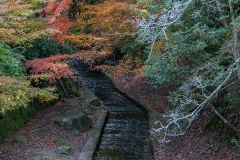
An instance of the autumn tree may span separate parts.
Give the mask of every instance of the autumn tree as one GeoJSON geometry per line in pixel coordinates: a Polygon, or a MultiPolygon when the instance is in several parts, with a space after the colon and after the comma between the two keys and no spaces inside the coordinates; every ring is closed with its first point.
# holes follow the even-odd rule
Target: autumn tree
{"type": "Polygon", "coordinates": [[[66,60],[71,57],[68,55],[54,55],[56,56],[52,56],[45,58],[40,58],[32,60],[30,60],[26,63],[25,67],[29,69],[29,72],[33,79],[34,78],[41,77],[43,78],[50,83],[53,83],[62,78],[75,78],[74,75],[74,74],[67,64],[63,62],[66,61],[66,60]]]}
{"type": "Polygon", "coordinates": [[[1,65],[0,74],[0,107],[0,113],[3,114],[7,111],[17,109],[21,107],[25,107],[31,102],[33,98],[37,98],[41,101],[50,101],[58,97],[54,94],[55,88],[53,87],[39,88],[31,86],[30,82],[27,78],[23,65],[23,61],[26,61],[22,55],[26,50],[26,46],[32,46],[31,42],[35,39],[45,35],[50,32],[45,28],[44,22],[42,18],[38,16],[38,12],[41,5],[46,2],[43,0],[30,1],[28,0],[10,0],[6,1],[0,1],[0,16],[1,14],[0,23],[1,26],[0,31],[0,67],[1,65]]]}
{"type": "Polygon", "coordinates": [[[126,31],[131,31],[132,25],[125,20],[131,15],[131,11],[128,8],[129,4],[121,2],[106,1],[102,3],[98,3],[91,5],[86,4],[82,1],[73,1],[61,0],[63,1],[50,3],[45,7],[43,8],[42,13],[47,14],[47,22],[52,28],[56,30],[52,35],[57,40],[62,43],[66,43],[71,44],[76,54],[79,50],[78,54],[82,53],[81,50],[91,50],[92,52],[86,52],[84,56],[85,58],[90,53],[87,59],[93,58],[97,61],[96,57],[101,57],[98,55],[102,55],[102,57],[107,57],[111,55],[113,51],[116,46],[121,45],[126,37],[126,31]],[[72,13],[73,9],[78,10],[75,12],[74,19],[70,13],[72,13]]]}

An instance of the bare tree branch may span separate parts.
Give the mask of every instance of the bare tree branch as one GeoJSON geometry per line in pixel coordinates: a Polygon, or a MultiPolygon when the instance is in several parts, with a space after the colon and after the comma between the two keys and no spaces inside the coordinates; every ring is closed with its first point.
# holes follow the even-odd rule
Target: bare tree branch
{"type": "Polygon", "coordinates": [[[155,41],[163,35],[164,35],[167,40],[168,38],[166,32],[167,29],[173,24],[180,19],[182,15],[186,9],[191,3],[194,0],[189,0],[184,3],[180,3],[180,1],[175,2],[173,3],[173,7],[169,10],[166,9],[162,11],[161,16],[155,15],[157,14],[150,14],[148,18],[137,19],[137,20],[131,22],[137,24],[138,31],[137,33],[139,38],[137,40],[142,43],[147,43],[151,44],[151,50],[148,57],[150,57],[152,53],[154,42],[155,44],[155,41]]]}
{"type": "MultiPolygon", "coordinates": [[[[165,115],[164,115],[167,119],[167,123],[165,124],[159,121],[155,124],[161,124],[159,128],[152,129],[151,134],[162,132],[163,136],[161,142],[167,142],[166,138],[168,137],[166,136],[177,136],[185,134],[186,131],[193,121],[198,115],[201,110],[210,102],[220,90],[228,81],[236,69],[236,65],[240,60],[240,56],[228,69],[228,70],[224,72],[213,80],[208,83],[204,84],[203,81],[203,77],[200,75],[196,75],[179,88],[179,90],[185,92],[184,98],[181,101],[180,105],[176,107],[177,108],[171,111],[170,111],[165,115]],[[218,86],[209,94],[205,93],[207,87],[212,86],[214,86],[217,81],[218,86]],[[190,105],[193,105],[194,107],[193,111],[188,112],[184,112],[184,109],[190,105]],[[202,92],[196,94],[202,98],[198,101],[195,97],[196,95],[194,92],[197,90],[195,89],[200,89],[202,92]],[[220,83],[218,82],[221,81],[220,83]]],[[[201,68],[201,69],[210,67],[208,63],[205,67],[201,68]]],[[[232,127],[236,132],[237,130],[232,127]]]]}

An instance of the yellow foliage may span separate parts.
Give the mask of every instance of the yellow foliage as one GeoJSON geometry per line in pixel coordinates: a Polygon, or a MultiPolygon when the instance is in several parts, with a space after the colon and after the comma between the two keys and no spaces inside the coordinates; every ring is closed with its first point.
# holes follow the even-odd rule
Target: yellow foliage
{"type": "Polygon", "coordinates": [[[98,38],[88,34],[72,35],[62,35],[60,34],[56,36],[56,37],[58,41],[63,43],[67,41],[67,42],[71,42],[69,43],[75,46],[75,47],[80,46],[84,48],[92,46],[97,40],[98,38]]]}
{"type": "Polygon", "coordinates": [[[80,23],[85,22],[87,23],[85,25],[91,24],[92,29],[96,31],[104,31],[104,33],[114,33],[118,32],[122,33],[122,31],[126,31],[127,27],[128,28],[130,32],[130,26],[133,24],[127,23],[126,24],[126,19],[130,17],[131,17],[131,12],[129,9],[129,4],[123,2],[105,1],[106,2],[94,5],[88,5],[82,6],[82,8],[83,12],[80,14],[78,18],[80,23]]]}
{"type": "Polygon", "coordinates": [[[8,77],[0,76],[0,113],[5,113],[7,110],[11,110],[16,109],[22,107],[26,107],[29,102],[34,98],[37,98],[42,101],[47,101],[47,102],[57,98],[57,96],[53,93],[55,89],[56,88],[50,88],[50,87],[42,89],[38,88],[34,88],[30,86],[30,82],[25,80],[16,79],[11,77],[8,77]]]}
{"type": "Polygon", "coordinates": [[[162,54],[164,50],[164,43],[160,41],[156,42],[155,42],[153,46],[154,50],[153,48],[152,56],[153,55],[159,56],[162,55],[162,54]]]}
{"type": "Polygon", "coordinates": [[[31,3],[27,3],[23,0],[8,0],[1,3],[0,4],[0,27],[1,25],[0,32],[0,38],[6,42],[15,45],[20,44],[29,43],[40,36],[45,35],[49,32],[45,29],[43,19],[39,18],[34,18],[35,14],[38,11],[34,8],[36,4],[41,2],[40,0],[36,0],[31,3]]]}
{"type": "Polygon", "coordinates": [[[143,13],[148,13],[148,10],[144,9],[143,9],[139,11],[143,13]]]}

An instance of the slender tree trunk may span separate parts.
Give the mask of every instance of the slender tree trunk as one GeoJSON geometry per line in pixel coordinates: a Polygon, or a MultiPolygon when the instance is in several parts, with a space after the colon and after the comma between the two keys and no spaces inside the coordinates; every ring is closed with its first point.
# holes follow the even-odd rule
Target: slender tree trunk
{"type": "MultiPolygon", "coordinates": [[[[233,46],[232,50],[233,52],[234,58],[236,61],[239,57],[239,55],[238,44],[237,46],[238,42],[238,32],[235,22],[234,24],[235,17],[233,9],[233,6],[231,0],[229,0],[229,4],[230,12],[231,19],[233,26],[233,46]]],[[[240,80],[240,63],[238,63],[236,64],[237,70],[238,79],[240,80]]]]}
{"type": "Polygon", "coordinates": [[[60,85],[67,99],[68,98],[69,98],[68,94],[61,80],[62,79],[58,79],[60,85]]]}

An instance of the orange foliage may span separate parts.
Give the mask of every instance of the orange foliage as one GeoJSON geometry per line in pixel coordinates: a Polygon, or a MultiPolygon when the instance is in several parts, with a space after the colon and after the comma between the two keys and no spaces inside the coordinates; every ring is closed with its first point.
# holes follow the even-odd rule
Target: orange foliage
{"type": "Polygon", "coordinates": [[[59,16],[56,20],[55,18],[54,23],[51,23],[51,28],[53,29],[57,29],[55,30],[60,31],[56,33],[55,36],[58,36],[59,34],[63,34],[68,32],[70,28],[74,27],[75,25],[76,27],[76,22],[74,22],[70,21],[67,17],[60,15],[62,16],[59,16]]]}
{"type": "Polygon", "coordinates": [[[76,47],[89,48],[98,40],[100,39],[96,37],[94,37],[91,35],[85,34],[75,35],[59,34],[55,37],[59,42],[64,43],[65,41],[70,43],[71,44],[76,48],[76,47]]]}
{"type": "Polygon", "coordinates": [[[91,66],[89,67],[95,67],[94,64],[99,63],[102,61],[104,61],[111,53],[105,51],[89,50],[84,50],[80,51],[73,55],[74,57],[82,60],[89,65],[91,66]]]}
{"type": "Polygon", "coordinates": [[[104,1],[106,2],[94,5],[88,5],[82,6],[82,10],[85,11],[81,13],[78,18],[79,18],[80,23],[85,22],[87,23],[85,25],[91,24],[91,26],[94,31],[94,32],[99,31],[103,31],[106,33],[122,33],[126,31],[127,27],[129,32],[131,28],[130,29],[131,24],[130,23],[126,23],[126,20],[132,16],[130,11],[129,8],[129,4],[122,2],[104,1]]]}
{"type": "Polygon", "coordinates": [[[152,53],[154,55],[158,56],[162,55],[162,54],[164,50],[164,43],[162,42],[158,42],[154,43],[153,47],[154,49],[152,53]]]}
{"type": "MultiPolygon", "coordinates": [[[[88,5],[81,3],[78,4],[81,10],[81,14],[76,16],[76,21],[70,21],[67,16],[67,13],[71,6],[73,0],[62,0],[59,2],[53,2],[48,4],[41,12],[50,14],[50,18],[47,19],[48,23],[55,32],[50,35],[57,40],[62,43],[67,43],[72,45],[75,52],[79,52],[83,49],[89,49],[89,52],[84,51],[85,55],[84,54],[85,61],[91,63],[89,64],[97,63],[110,55],[117,46],[123,44],[125,39],[127,36],[126,32],[133,33],[134,27],[132,24],[125,22],[128,18],[132,17],[131,11],[128,6],[132,5],[122,2],[105,1],[101,3],[93,5],[88,5]],[[80,29],[76,32],[70,32],[71,28],[77,28],[80,29]]],[[[75,54],[80,56],[79,53],[75,54]]]]}

